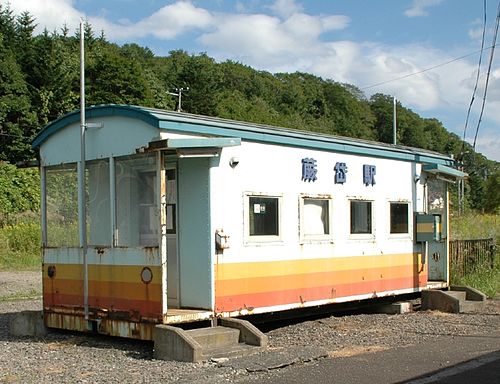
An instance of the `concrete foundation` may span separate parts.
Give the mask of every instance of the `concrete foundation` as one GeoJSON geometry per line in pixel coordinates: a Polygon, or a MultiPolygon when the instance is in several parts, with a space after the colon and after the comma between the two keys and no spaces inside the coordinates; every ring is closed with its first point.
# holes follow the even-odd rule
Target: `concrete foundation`
{"type": "Polygon", "coordinates": [[[486,295],[477,290],[470,287],[462,286],[452,286],[449,291],[431,290],[422,291],[422,310],[437,310],[452,313],[458,313],[473,312],[481,310],[484,306],[486,299],[486,295]]]}
{"type": "Polygon", "coordinates": [[[154,330],[153,336],[154,344],[154,358],[162,360],[173,360],[189,362],[197,362],[202,360],[202,346],[188,334],[180,328],[164,325],[157,325],[154,330]]]}
{"type": "Polygon", "coordinates": [[[263,333],[247,321],[238,319],[219,319],[220,326],[187,330],[175,327],[164,325],[156,325],[153,336],[154,342],[154,358],[164,360],[173,360],[189,362],[196,362],[209,359],[226,358],[251,354],[256,352],[267,346],[268,338],[263,333]]]}
{"type": "Polygon", "coordinates": [[[396,303],[382,304],[376,305],[373,310],[373,312],[379,313],[390,314],[401,314],[406,313],[413,312],[413,304],[410,302],[394,302],[396,303]]]}
{"type": "Polygon", "coordinates": [[[10,330],[10,334],[17,336],[21,336],[42,337],[46,335],[48,331],[44,323],[43,312],[41,311],[22,311],[24,312],[15,313],[12,318],[9,325],[10,330]]]}

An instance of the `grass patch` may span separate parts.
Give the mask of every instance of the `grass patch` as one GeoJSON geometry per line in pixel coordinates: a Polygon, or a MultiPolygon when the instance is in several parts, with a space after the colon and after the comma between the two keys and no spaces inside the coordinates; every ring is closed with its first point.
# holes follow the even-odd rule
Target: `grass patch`
{"type": "Polygon", "coordinates": [[[496,257],[494,266],[492,267],[486,263],[477,266],[471,271],[464,276],[460,276],[454,269],[453,264],[451,267],[451,274],[450,279],[452,285],[464,285],[472,287],[479,290],[491,298],[498,296],[500,293],[500,262],[498,257],[496,257]]]}
{"type": "Polygon", "coordinates": [[[11,223],[0,227],[0,270],[27,270],[38,269],[41,264],[41,253],[40,249],[41,239],[41,231],[38,219],[28,218],[11,223]]]}
{"type": "Polygon", "coordinates": [[[472,213],[460,216],[455,216],[450,219],[450,240],[461,240],[482,239],[491,238],[498,239],[500,236],[500,215],[484,215],[472,213]]]}
{"type": "Polygon", "coordinates": [[[38,291],[34,289],[30,289],[29,291],[23,291],[10,294],[2,296],[0,296],[0,302],[11,301],[24,300],[37,299],[41,297],[42,296],[41,292],[38,291]]]}
{"type": "MultiPolygon", "coordinates": [[[[450,236],[451,240],[461,240],[484,239],[493,238],[496,243],[500,235],[500,215],[485,215],[471,213],[458,217],[454,217],[450,219],[450,236]]],[[[452,264],[450,267],[450,280],[452,285],[466,285],[478,289],[489,297],[497,297],[500,293],[500,262],[498,254],[498,243],[493,267],[487,262],[475,266],[463,276],[460,276],[456,267],[452,264]]]]}

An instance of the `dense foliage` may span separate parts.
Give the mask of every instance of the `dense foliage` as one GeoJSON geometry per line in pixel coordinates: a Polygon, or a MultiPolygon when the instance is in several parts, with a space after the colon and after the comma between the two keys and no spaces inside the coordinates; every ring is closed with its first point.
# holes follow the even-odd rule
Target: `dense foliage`
{"type": "MultiPolygon", "coordinates": [[[[167,57],[156,57],[149,49],[133,44],[118,45],[108,42],[103,34],[96,36],[88,23],[85,27],[86,49],[86,96],[88,105],[110,103],[139,105],[174,110],[176,106],[176,99],[168,93],[177,87],[190,88],[183,96],[182,109],[187,112],[379,141],[388,143],[392,142],[392,97],[378,93],[367,99],[355,85],[344,84],[305,73],[271,73],[255,70],[240,63],[229,61],[219,63],[205,54],[192,55],[182,51],[172,51],[167,57]]],[[[36,155],[29,144],[43,126],[66,113],[79,107],[79,34],[72,36],[65,26],[61,30],[34,35],[35,21],[27,12],[16,17],[8,7],[0,4],[0,161],[15,163],[34,159],[36,155]]],[[[458,136],[449,132],[437,119],[425,119],[398,103],[398,143],[452,155],[462,160],[466,171],[471,175],[466,190],[466,205],[472,209],[499,212],[498,183],[500,173],[498,164],[473,151],[470,145],[462,143],[458,136]]],[[[0,212],[12,210],[1,201],[0,212]]],[[[3,175],[3,184],[11,182],[8,176],[3,175]]]]}

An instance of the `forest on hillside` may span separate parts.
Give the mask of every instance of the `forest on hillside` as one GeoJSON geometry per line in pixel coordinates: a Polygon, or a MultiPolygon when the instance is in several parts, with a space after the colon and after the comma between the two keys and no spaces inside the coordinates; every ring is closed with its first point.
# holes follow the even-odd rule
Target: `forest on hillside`
{"type": "MultiPolygon", "coordinates": [[[[272,73],[256,70],[241,63],[231,61],[219,62],[203,53],[193,55],[181,50],[171,51],[167,57],[156,57],[150,49],[134,44],[117,45],[108,41],[103,33],[96,34],[88,22],[85,26],[86,60],[86,92],[87,106],[109,103],[139,105],[170,110],[176,109],[176,98],[168,93],[177,88],[190,88],[183,96],[182,109],[186,112],[377,141],[392,143],[393,101],[390,95],[376,94],[368,98],[354,85],[340,83],[305,73],[272,73]]],[[[8,7],[0,5],[0,193],[19,195],[27,193],[12,191],[12,184],[26,185],[26,175],[14,165],[36,159],[36,154],[31,147],[31,140],[47,123],[79,107],[80,80],[79,75],[79,32],[74,33],[63,25],[59,31],[46,31],[35,36],[36,20],[27,12],[15,16],[8,7]]],[[[460,161],[469,176],[465,191],[466,208],[486,212],[498,212],[500,205],[499,197],[500,172],[499,163],[487,159],[455,134],[448,132],[438,119],[424,118],[398,103],[398,127],[397,138],[398,144],[426,149],[453,156],[460,161]]],[[[12,203],[14,197],[2,196],[0,200],[0,213],[14,213],[27,205],[12,203]]],[[[30,171],[30,178],[35,177],[36,172],[30,171]]],[[[37,209],[31,204],[27,209],[37,209]]]]}

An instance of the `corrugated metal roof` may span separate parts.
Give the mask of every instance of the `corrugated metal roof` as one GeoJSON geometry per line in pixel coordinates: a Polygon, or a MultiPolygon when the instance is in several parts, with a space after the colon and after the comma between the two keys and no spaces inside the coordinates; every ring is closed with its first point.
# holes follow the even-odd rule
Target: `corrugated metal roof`
{"type": "MultiPolygon", "coordinates": [[[[396,159],[424,163],[438,163],[448,165],[454,165],[454,161],[449,157],[439,153],[426,150],[353,138],[323,134],[295,129],[285,128],[199,115],[169,111],[145,107],[125,105],[106,104],[86,108],[86,119],[114,116],[123,116],[141,120],[159,129],[219,137],[239,137],[243,140],[282,145],[294,146],[345,153],[396,159]]],[[[32,144],[34,148],[38,147],[53,134],[68,125],[79,122],[80,117],[78,109],[50,123],[37,135],[32,144]]]]}

